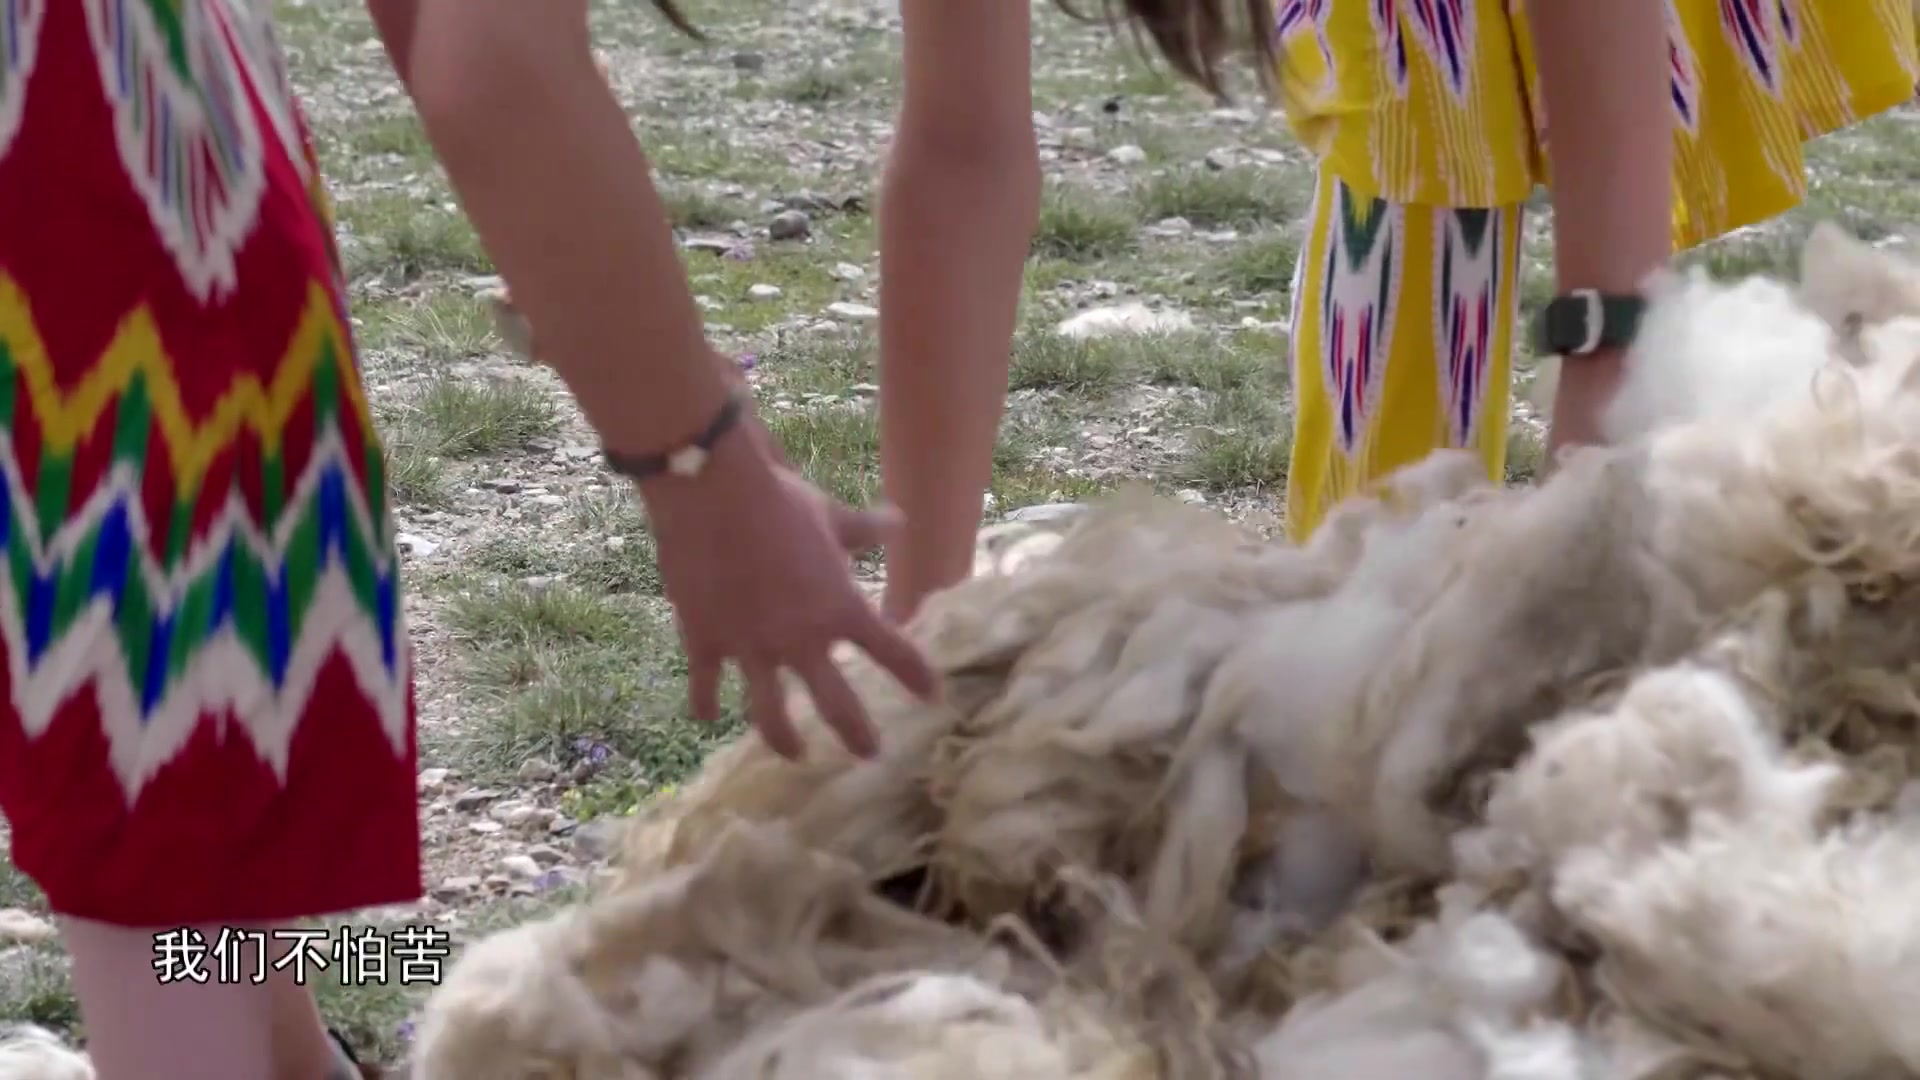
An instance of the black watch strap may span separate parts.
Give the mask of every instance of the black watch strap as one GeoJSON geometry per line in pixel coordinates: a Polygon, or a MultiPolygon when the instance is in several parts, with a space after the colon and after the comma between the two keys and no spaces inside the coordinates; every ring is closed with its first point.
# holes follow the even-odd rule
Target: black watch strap
{"type": "Polygon", "coordinates": [[[685,445],[670,452],[650,454],[629,454],[603,447],[603,458],[610,469],[637,482],[668,474],[685,478],[695,477],[702,471],[716,443],[738,424],[747,407],[748,392],[737,386],[731,388],[726,400],[706,428],[685,445]]]}
{"type": "Polygon", "coordinates": [[[1628,295],[1607,295],[1594,290],[1575,290],[1550,301],[1541,312],[1536,324],[1535,341],[1537,351],[1543,355],[1581,356],[1606,348],[1626,348],[1636,337],[1647,305],[1644,297],[1628,295]]]}

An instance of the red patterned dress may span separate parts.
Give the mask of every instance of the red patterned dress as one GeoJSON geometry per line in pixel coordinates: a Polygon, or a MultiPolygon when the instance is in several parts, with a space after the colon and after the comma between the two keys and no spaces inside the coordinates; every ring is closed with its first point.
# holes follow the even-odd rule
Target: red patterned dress
{"type": "Polygon", "coordinates": [[[415,899],[420,892],[412,691],[381,452],[360,383],[322,182],[264,7],[249,0],[0,0],[0,551],[0,806],[12,830],[12,857],[63,914],[134,926],[280,920],[415,899]]]}

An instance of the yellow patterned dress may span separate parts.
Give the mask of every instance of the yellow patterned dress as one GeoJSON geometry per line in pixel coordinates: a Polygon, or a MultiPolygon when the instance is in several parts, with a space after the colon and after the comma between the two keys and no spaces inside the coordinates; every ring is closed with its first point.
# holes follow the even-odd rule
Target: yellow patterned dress
{"type": "MultiPolygon", "coordinates": [[[[1330,505],[1382,475],[1443,445],[1478,448],[1496,479],[1504,465],[1523,202],[1546,177],[1531,38],[1522,0],[1280,0],[1283,101],[1292,127],[1319,162],[1312,219],[1293,287],[1295,433],[1287,502],[1288,529],[1299,539],[1310,533],[1330,505]]],[[[1919,79],[1913,0],[1667,0],[1675,155],[1674,239],[1681,249],[1792,208],[1806,193],[1802,143],[1909,100],[1919,79]]]]}

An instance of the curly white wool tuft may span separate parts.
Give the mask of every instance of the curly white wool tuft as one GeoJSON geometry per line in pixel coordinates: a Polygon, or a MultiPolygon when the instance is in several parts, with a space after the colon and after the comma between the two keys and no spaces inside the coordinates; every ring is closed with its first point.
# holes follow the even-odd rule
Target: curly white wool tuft
{"type": "Polygon", "coordinates": [[[95,1080],[95,1071],[85,1056],[65,1046],[56,1034],[32,1024],[0,1025],[0,1080],[95,1080]]]}
{"type": "Polygon", "coordinates": [[[995,537],[993,570],[934,599],[913,627],[946,677],[943,701],[921,705],[855,657],[845,661],[886,735],[877,761],[851,760],[809,716],[813,752],[795,765],[744,737],[633,824],[616,886],[584,906],[477,944],[429,1004],[415,1068],[422,1080],[512,1078],[1210,1080],[1845,1078],[1920,1074],[1920,788],[1920,320],[1912,267],[1825,232],[1799,286],[1667,276],[1607,425],[1614,447],[1573,452],[1539,488],[1495,489],[1469,455],[1442,452],[1339,508],[1304,549],[1263,541],[1205,511],[1130,495],[1051,531],[995,537]]]}

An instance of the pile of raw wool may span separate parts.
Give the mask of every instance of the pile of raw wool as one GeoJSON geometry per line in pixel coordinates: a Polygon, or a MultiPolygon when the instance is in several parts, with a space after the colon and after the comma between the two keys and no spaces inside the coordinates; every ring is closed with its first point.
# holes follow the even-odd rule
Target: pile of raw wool
{"type": "Polygon", "coordinates": [[[921,704],[853,656],[845,660],[885,735],[877,761],[850,759],[816,720],[806,761],[788,764],[745,736],[633,824],[618,885],[575,910],[477,942],[428,1005],[414,1072],[424,1080],[535,1078],[1186,1080],[1225,1078],[1616,1080],[1701,1076],[1831,1080],[1920,1075],[1920,736],[1920,318],[1920,273],[1830,230],[1809,249],[1800,284],[1665,277],[1605,427],[1613,446],[1573,453],[1537,488],[1498,489],[1466,454],[1440,453],[1338,509],[1305,548],[1265,542],[1204,510],[1131,497],[1014,543],[998,569],[935,598],[913,628],[946,677],[940,704],[921,704]]]}

